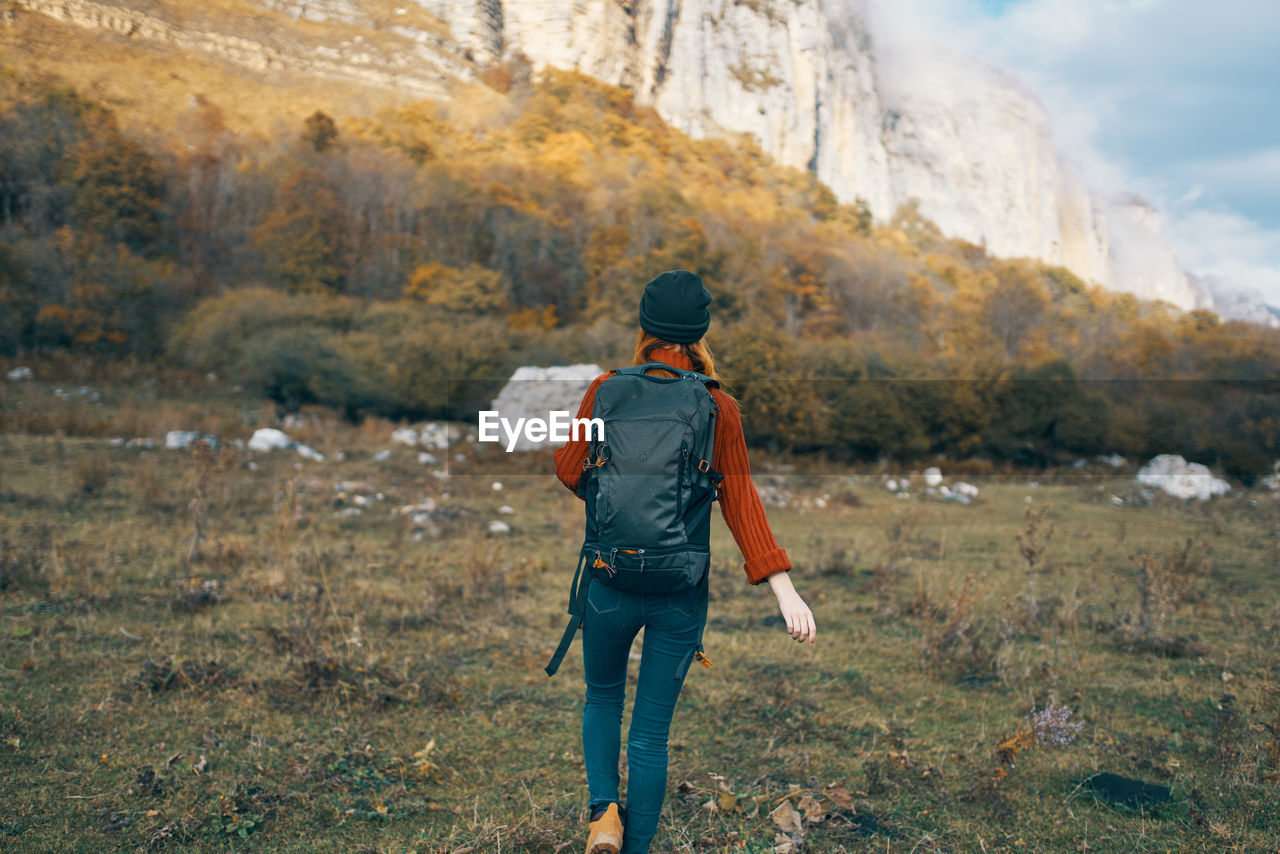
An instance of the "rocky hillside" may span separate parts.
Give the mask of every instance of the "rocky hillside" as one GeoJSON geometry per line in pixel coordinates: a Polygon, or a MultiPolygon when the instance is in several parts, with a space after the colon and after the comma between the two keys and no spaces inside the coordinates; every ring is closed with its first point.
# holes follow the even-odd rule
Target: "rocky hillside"
{"type": "Polygon", "coordinates": [[[1005,257],[1032,257],[1067,267],[1086,280],[1185,307],[1211,307],[1233,314],[1258,308],[1238,299],[1224,299],[1186,275],[1162,237],[1159,215],[1139,197],[1106,198],[1091,189],[1051,145],[1049,115],[1034,95],[1008,76],[964,57],[945,57],[929,64],[895,62],[878,54],[874,38],[847,0],[527,0],[228,0],[196,5],[169,0],[19,0],[15,6],[117,39],[206,54],[255,71],[317,76],[405,97],[447,97],[451,87],[521,53],[536,66],[571,68],[634,91],[672,124],[695,136],[745,132],[782,163],[812,170],[845,202],[861,196],[882,220],[911,198],[944,231],[1005,257]]]}

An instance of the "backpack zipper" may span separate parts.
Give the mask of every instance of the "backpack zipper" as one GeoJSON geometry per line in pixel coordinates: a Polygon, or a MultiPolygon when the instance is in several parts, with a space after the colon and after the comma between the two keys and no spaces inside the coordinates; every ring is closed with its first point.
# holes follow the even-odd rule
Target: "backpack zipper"
{"type": "Polygon", "coordinates": [[[689,450],[687,446],[682,445],[681,450],[681,458],[679,466],[677,481],[677,511],[676,515],[677,519],[683,522],[683,494],[685,482],[686,472],[688,466],[689,450]]]}

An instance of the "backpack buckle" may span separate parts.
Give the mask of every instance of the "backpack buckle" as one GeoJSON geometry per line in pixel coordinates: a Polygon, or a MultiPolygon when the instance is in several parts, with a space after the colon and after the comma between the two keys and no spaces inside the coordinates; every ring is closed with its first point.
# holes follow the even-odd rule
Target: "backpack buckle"
{"type": "Polygon", "coordinates": [[[708,473],[711,468],[711,463],[707,460],[703,459],[698,462],[698,470],[703,473],[708,473]]]}

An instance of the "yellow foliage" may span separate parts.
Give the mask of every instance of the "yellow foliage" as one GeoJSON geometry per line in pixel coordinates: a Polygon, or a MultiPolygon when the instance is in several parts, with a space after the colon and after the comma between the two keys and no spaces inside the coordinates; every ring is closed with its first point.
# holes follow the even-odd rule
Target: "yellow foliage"
{"type": "Polygon", "coordinates": [[[506,298],[502,291],[500,274],[482,266],[472,264],[462,270],[437,263],[430,263],[416,267],[404,289],[405,296],[421,301],[430,306],[453,312],[476,314],[486,314],[502,310],[506,304],[506,298]]]}

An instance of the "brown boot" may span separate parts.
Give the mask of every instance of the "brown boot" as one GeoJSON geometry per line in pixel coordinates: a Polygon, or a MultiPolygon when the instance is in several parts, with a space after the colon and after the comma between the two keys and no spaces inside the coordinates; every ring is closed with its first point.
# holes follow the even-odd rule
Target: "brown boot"
{"type": "Polygon", "coordinates": [[[622,844],[624,831],[617,804],[610,804],[606,810],[597,819],[590,822],[589,827],[589,836],[586,854],[618,854],[622,844]]]}

